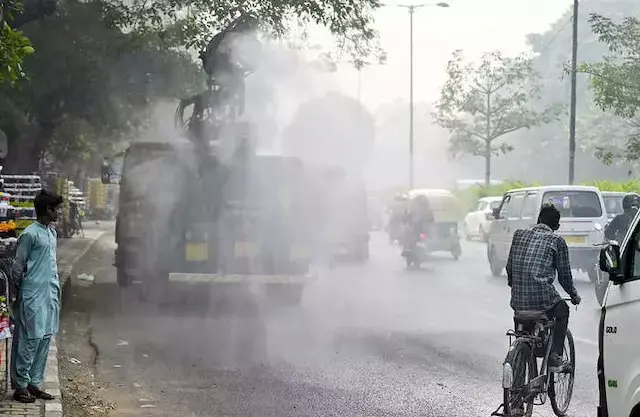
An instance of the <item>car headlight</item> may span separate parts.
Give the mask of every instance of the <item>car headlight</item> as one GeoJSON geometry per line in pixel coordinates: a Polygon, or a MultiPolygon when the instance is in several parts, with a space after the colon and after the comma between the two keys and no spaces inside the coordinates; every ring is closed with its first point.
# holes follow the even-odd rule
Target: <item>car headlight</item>
{"type": "Polygon", "coordinates": [[[601,224],[597,222],[596,222],[593,224],[594,230],[598,231],[602,231],[603,228],[601,224]]]}

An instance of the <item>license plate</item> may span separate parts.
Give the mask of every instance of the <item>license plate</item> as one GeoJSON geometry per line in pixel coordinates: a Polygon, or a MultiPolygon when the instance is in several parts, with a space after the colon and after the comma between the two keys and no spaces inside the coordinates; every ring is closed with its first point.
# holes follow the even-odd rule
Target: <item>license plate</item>
{"type": "Polygon", "coordinates": [[[246,258],[255,257],[258,252],[258,245],[254,242],[235,242],[234,247],[234,251],[235,257],[242,257],[246,258]]]}
{"type": "Polygon", "coordinates": [[[586,240],[586,237],[584,236],[564,236],[564,238],[567,244],[585,244],[586,240]]]}
{"type": "Polygon", "coordinates": [[[186,243],[185,250],[185,257],[186,261],[204,261],[208,260],[208,245],[205,243],[192,243],[188,242],[190,243],[186,243]]]}

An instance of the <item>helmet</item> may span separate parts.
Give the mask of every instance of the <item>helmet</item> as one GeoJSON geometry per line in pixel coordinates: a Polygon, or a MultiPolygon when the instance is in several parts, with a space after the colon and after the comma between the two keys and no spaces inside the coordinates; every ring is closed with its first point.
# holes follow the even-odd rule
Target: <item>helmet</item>
{"type": "Polygon", "coordinates": [[[636,207],[636,208],[640,207],[640,196],[637,195],[639,194],[633,193],[629,193],[624,196],[622,200],[622,206],[624,211],[631,209],[632,207],[636,207]]]}

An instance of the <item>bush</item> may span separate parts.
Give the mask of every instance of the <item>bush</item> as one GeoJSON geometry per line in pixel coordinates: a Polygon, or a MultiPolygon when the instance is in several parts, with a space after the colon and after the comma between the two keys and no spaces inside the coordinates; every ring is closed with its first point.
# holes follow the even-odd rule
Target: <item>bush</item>
{"type": "Polygon", "coordinates": [[[513,189],[541,185],[534,183],[527,183],[516,180],[506,180],[499,184],[493,184],[488,186],[480,185],[471,187],[467,189],[456,192],[456,196],[458,197],[461,207],[465,210],[465,213],[473,210],[477,202],[480,198],[494,196],[502,196],[506,191],[513,189]]]}
{"type": "MultiPolygon", "coordinates": [[[[474,209],[477,202],[480,198],[491,196],[501,196],[509,190],[519,188],[543,185],[538,183],[527,183],[516,180],[507,180],[500,184],[487,186],[476,186],[455,193],[459,199],[461,207],[468,212],[474,209]]],[[[581,185],[595,186],[602,191],[625,192],[635,192],[640,194],[640,181],[634,180],[619,182],[604,180],[596,181],[582,183],[581,185]]]]}
{"type": "Polygon", "coordinates": [[[640,193],[640,182],[635,180],[631,180],[624,182],[618,182],[603,180],[599,181],[594,181],[582,184],[598,187],[602,191],[627,192],[633,192],[640,193]]]}

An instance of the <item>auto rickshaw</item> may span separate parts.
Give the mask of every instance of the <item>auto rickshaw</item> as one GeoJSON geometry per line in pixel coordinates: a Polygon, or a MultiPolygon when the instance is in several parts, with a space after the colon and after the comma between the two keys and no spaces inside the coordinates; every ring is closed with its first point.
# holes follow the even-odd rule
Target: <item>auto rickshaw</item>
{"type": "Polygon", "coordinates": [[[408,196],[410,200],[419,196],[424,196],[428,200],[434,219],[425,238],[426,248],[428,252],[444,251],[451,253],[456,261],[461,256],[462,252],[460,243],[459,224],[462,217],[459,205],[456,197],[450,192],[446,190],[432,189],[417,189],[409,192],[408,196]]]}

